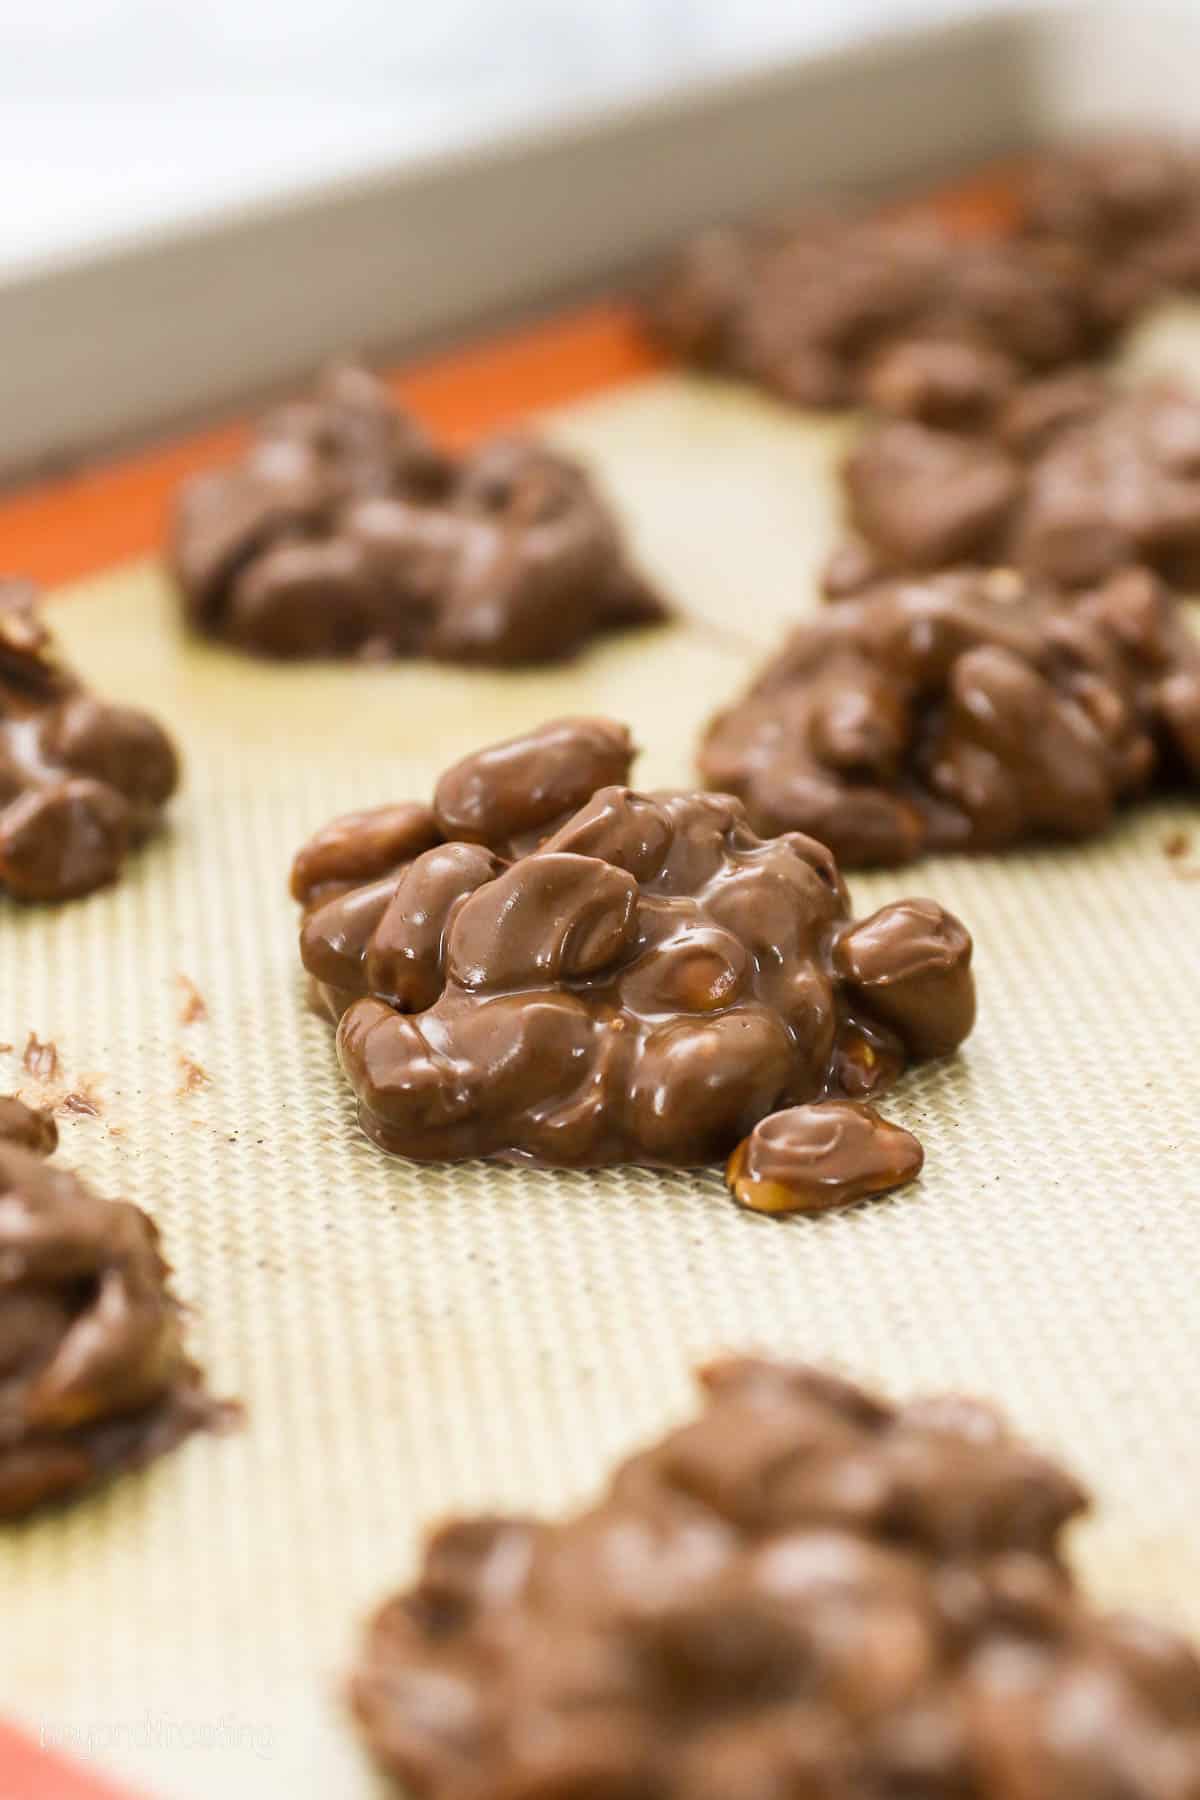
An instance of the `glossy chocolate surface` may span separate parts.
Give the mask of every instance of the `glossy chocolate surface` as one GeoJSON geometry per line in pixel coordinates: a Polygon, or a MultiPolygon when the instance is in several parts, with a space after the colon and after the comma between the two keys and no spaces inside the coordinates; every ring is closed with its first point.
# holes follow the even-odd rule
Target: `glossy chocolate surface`
{"type": "Polygon", "coordinates": [[[0,579],[0,891],[24,901],[57,901],[85,894],[109,882],[118,872],[128,850],[155,829],[178,780],[178,762],[171,741],[154,719],[139,710],[109,704],[92,695],[56,655],[51,636],[36,612],[34,591],[25,583],[0,579]]]}
{"type": "Polygon", "coordinates": [[[215,1416],[199,1373],[186,1357],[182,1342],[180,1309],[167,1284],[169,1271],[159,1251],[157,1231],[147,1215],[130,1203],[99,1198],[70,1173],[51,1168],[28,1150],[0,1143],[0,1520],[18,1518],[46,1504],[61,1502],[128,1467],[145,1464],[215,1416]]]}
{"type": "Polygon", "coordinates": [[[626,728],[603,719],[565,719],[469,758],[441,777],[431,808],[395,806],[333,822],[298,854],[292,889],[306,907],[300,955],[338,1029],[338,1052],[367,1132],[386,1149],[427,1160],[497,1154],[574,1167],[626,1162],[697,1165],[726,1156],[762,1117],[779,1107],[827,1096],[863,1097],[893,1082],[913,1055],[945,1054],[971,1027],[970,938],[932,903],[898,903],[875,917],[875,960],[853,950],[867,924],[855,925],[833,856],[797,832],[764,840],[750,828],[742,804],[726,795],[683,792],[639,793],[624,785],[634,753],[626,728]],[[922,967],[911,940],[940,930],[956,961],[952,980],[940,961],[922,967]]]}
{"type": "Polygon", "coordinates": [[[384,386],[362,368],[342,364],[325,372],[312,395],[267,415],[247,456],[234,467],[193,477],[177,497],[169,551],[192,625],[249,651],[283,658],[420,656],[495,664],[537,663],[566,657],[597,633],[663,619],[666,609],[627,559],[617,521],[583,469],[532,440],[495,440],[462,459],[434,449],[415,421],[395,408],[384,386]]]}
{"type": "Polygon", "coordinates": [[[954,1395],[897,1406],[823,1372],[744,1358],[705,1370],[703,1413],[619,1468],[600,1502],[560,1522],[488,1516],[451,1521],[430,1538],[415,1586],[389,1600],[372,1619],[350,1691],[355,1715],[380,1765],[423,1800],[930,1800],[1191,1800],[1200,1794],[1200,1659],[1184,1640],[1143,1620],[1101,1614],[1075,1586],[1060,1552],[1064,1527],[1086,1508],[1086,1494],[1069,1474],[1016,1440],[990,1406],[954,1395]]]}
{"type": "Polygon", "coordinates": [[[1149,571],[1131,569],[1065,603],[1057,593],[1004,568],[889,581],[825,611],[795,629],[743,699],[712,721],[701,747],[699,767],[710,786],[740,795],[756,828],[764,832],[800,830],[819,838],[847,865],[897,863],[932,850],[996,849],[1041,836],[1081,838],[1104,830],[1118,805],[1156,788],[1200,784],[1200,646],[1177,603],[1149,571]]]}

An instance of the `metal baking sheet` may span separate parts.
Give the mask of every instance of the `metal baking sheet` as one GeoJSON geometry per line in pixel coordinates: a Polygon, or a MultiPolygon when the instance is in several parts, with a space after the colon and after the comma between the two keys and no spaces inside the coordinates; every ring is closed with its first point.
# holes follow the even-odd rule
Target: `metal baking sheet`
{"type": "MultiPolygon", "coordinates": [[[[764,645],[813,600],[811,574],[836,524],[831,468],[854,425],[815,423],[742,391],[667,374],[571,408],[548,421],[557,438],[588,457],[620,504],[646,565],[690,608],[684,623],[606,643],[566,669],[504,676],[429,666],[273,668],[186,639],[158,568],[129,566],[64,593],[52,616],[70,656],[104,692],[151,705],[178,730],[187,770],[168,833],[139,856],[118,888],[57,910],[3,910],[0,955],[0,1087],[39,1093],[20,1065],[26,1033],[56,1042],[66,1086],[89,1085],[101,1114],[64,1121],[61,1161],[156,1214],[215,1387],[246,1402],[244,1430],[203,1439],[83,1505],[0,1535],[4,1706],[33,1734],[166,1800],[376,1793],[341,1708],[340,1684],[364,1609],[409,1574],[423,1525],[452,1509],[559,1508],[589,1493],[614,1458],[688,1408],[690,1366],[721,1348],[757,1347],[838,1364],[898,1392],[961,1387],[996,1396],[1025,1431],[1082,1470],[1103,1505],[1076,1543],[1101,1594],[1200,1626],[1200,1439],[1193,1416],[1200,1278],[1200,881],[1162,849],[1168,834],[1200,825],[1184,804],[1131,813],[1103,842],[1003,858],[945,859],[852,882],[859,912],[901,893],[933,893],[966,919],[978,941],[980,1024],[959,1059],[915,1073],[888,1104],[927,1144],[924,1178],[901,1195],[818,1220],[770,1221],[736,1211],[714,1173],[547,1173],[479,1164],[436,1169],[383,1158],[358,1132],[325,1024],[306,1011],[285,874],[306,832],[344,807],[427,793],[439,768],[474,745],[570,709],[607,711],[635,725],[647,785],[686,780],[700,723],[745,682],[764,645]],[[187,1023],[183,976],[196,985],[208,1017],[187,1023]]],[[[1184,308],[1142,336],[1138,360],[1200,362],[1197,316],[1184,308]]]]}
{"type": "Polygon", "coordinates": [[[312,364],[348,345],[399,350],[603,285],[708,220],[848,187],[873,192],[961,170],[1046,136],[1115,118],[1191,128],[1200,21],[1191,0],[1157,0],[1151,12],[1123,0],[994,0],[984,9],[884,28],[842,20],[842,45],[799,53],[770,67],[691,81],[424,157],[375,152],[353,176],[249,193],[243,205],[0,269],[0,344],[21,349],[0,359],[0,474],[9,475],[241,400],[248,392],[302,378],[312,364]]]}

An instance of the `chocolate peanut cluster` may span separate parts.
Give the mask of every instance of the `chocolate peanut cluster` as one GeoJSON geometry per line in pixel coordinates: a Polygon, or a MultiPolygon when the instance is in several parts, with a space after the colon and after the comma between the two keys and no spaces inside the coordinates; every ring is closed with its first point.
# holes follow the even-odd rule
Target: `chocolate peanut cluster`
{"type": "Polygon", "coordinates": [[[683,361],[754,380],[785,400],[805,407],[842,407],[864,403],[943,426],[974,426],[988,419],[1026,378],[1090,359],[1102,351],[1126,318],[1114,312],[1113,296],[1099,307],[1091,259],[1084,248],[1033,241],[967,242],[925,224],[824,215],[775,226],[710,231],[686,247],[649,296],[645,315],[651,332],[683,361]]]}
{"type": "Polygon", "coordinates": [[[722,794],[634,791],[624,785],[634,753],[626,729],[603,719],[566,719],[468,758],[441,776],[432,807],[399,805],[333,822],[298,854],[292,890],[306,907],[300,955],[338,1029],[338,1052],[368,1134],[388,1150],[427,1160],[498,1154],[555,1165],[702,1164],[728,1154],[758,1120],[778,1107],[828,1096],[862,1099],[892,1083],[909,1059],[946,1054],[968,1033],[974,1016],[970,937],[933,902],[900,902],[856,925],[834,859],[823,846],[794,832],[765,840],[753,833],[741,802],[722,794]]]}
{"type": "Polygon", "coordinates": [[[820,1371],[744,1358],[702,1372],[707,1404],[699,1417],[622,1466],[599,1503],[559,1523],[489,1516],[452,1521],[430,1538],[417,1585],[389,1600],[372,1620],[350,1690],[353,1709],[379,1763],[422,1800],[800,1800],[1116,1800],[1195,1800],[1200,1793],[1200,1659],[1184,1640],[1140,1618],[1100,1614],[1076,1588],[1060,1553],[1063,1529],[1088,1503],[1072,1476],[1014,1439],[991,1407],[955,1395],[896,1406],[820,1371]]]}
{"type": "Polygon", "coordinates": [[[908,420],[881,422],[868,430],[843,464],[843,482],[851,538],[834,553],[825,575],[826,592],[837,599],[887,575],[927,571],[962,562],[1013,565],[1071,588],[1087,586],[1133,563],[1143,564],[1184,589],[1200,585],[1200,398],[1174,383],[1158,382],[1126,392],[1106,386],[1096,374],[1072,372],[1021,391],[991,432],[951,432],[908,420]]]}
{"type": "Polygon", "coordinates": [[[0,579],[0,889],[23,901],[57,901],[85,894],[114,879],[130,847],[143,839],[160,823],[163,808],[178,783],[178,765],[174,748],[162,728],[145,712],[100,701],[57,659],[49,633],[36,612],[34,590],[23,582],[0,579]]]}
{"type": "Polygon", "coordinates": [[[1020,229],[1029,240],[1082,252],[1092,259],[1101,287],[1112,292],[1112,304],[1127,311],[1165,290],[1193,291],[1200,286],[1200,158],[1192,147],[1171,139],[1139,136],[1099,139],[1046,152],[1035,160],[1020,195],[1020,229]]]}
{"type": "Polygon", "coordinates": [[[712,721],[701,747],[700,768],[709,785],[742,796],[755,828],[767,833],[801,830],[821,839],[847,865],[896,863],[933,850],[996,849],[1038,836],[1082,838],[1103,830],[1119,804],[1160,785],[1200,782],[1200,646],[1168,591],[1147,570],[1129,569],[1065,605],[1056,594],[1006,568],[988,573],[971,570],[883,583],[798,627],[742,700],[712,721]]]}
{"type": "MultiPolygon", "coordinates": [[[[167,1284],[169,1271],[159,1252],[157,1230],[136,1205],[99,1198],[70,1173],[49,1168],[32,1149],[14,1147],[0,1142],[0,1520],[12,1519],[75,1495],[124,1469],[143,1465],[216,1416],[198,1371],[187,1358],[182,1343],[180,1309],[167,1284]]],[[[54,1148],[44,1137],[38,1150],[54,1148]]]]}
{"type": "Polygon", "coordinates": [[[589,478],[574,462],[531,441],[498,439],[460,460],[434,448],[415,421],[395,408],[384,386],[362,368],[341,364],[325,373],[312,396],[269,413],[241,464],[192,478],[179,494],[171,533],[170,556],[192,625],[247,650],[274,657],[430,657],[494,664],[536,663],[566,657],[597,633],[663,619],[666,609],[628,561],[617,522],[589,478]]]}

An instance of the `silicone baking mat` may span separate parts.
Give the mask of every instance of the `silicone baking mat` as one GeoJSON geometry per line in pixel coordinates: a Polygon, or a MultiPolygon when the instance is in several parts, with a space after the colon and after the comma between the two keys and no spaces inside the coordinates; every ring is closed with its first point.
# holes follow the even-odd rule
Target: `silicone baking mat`
{"type": "MultiPolygon", "coordinates": [[[[852,882],[860,912],[902,892],[936,894],[976,935],[981,1016],[963,1056],[906,1080],[887,1109],[927,1144],[925,1176],[904,1194],[819,1220],[759,1220],[730,1205],[717,1173],[543,1173],[480,1164],[428,1169],[379,1155],[358,1132],[325,1024],[305,1010],[285,873],[304,834],[341,808],[427,792],[438,769],[471,747],[567,709],[609,711],[635,725],[647,785],[685,780],[698,727],[742,682],[784,621],[812,602],[811,573],[833,529],[831,466],[851,427],[814,424],[743,392],[650,374],[552,416],[554,435],[590,459],[622,507],[644,562],[689,608],[689,622],[607,643],[565,670],[504,676],[418,666],[271,668],[184,639],[161,573],[144,563],[77,586],[52,615],[70,655],[102,691],[151,705],[179,732],[188,772],[170,827],[112,891],[54,911],[4,911],[0,942],[0,1086],[39,1092],[20,1064],[27,1032],[57,1044],[64,1087],[94,1094],[100,1114],[65,1120],[60,1161],[156,1214],[216,1390],[245,1400],[245,1428],[186,1448],[81,1506],[0,1535],[2,1702],[31,1735],[167,1800],[376,1793],[341,1709],[340,1684],[364,1609],[409,1575],[424,1523],[454,1508],[561,1508],[593,1490],[614,1459],[690,1406],[690,1366],[722,1348],[756,1347],[837,1364],[898,1392],[961,1387],[996,1396],[1030,1436],[1066,1457],[1093,1484],[1102,1509],[1076,1546],[1103,1595],[1200,1625],[1200,1443],[1194,1401],[1200,1322],[1200,819],[1184,805],[1133,813],[1102,843],[1001,859],[945,860],[852,882]],[[1168,858],[1165,839],[1195,831],[1197,856],[1168,858]]],[[[1149,335],[1143,356],[1176,354],[1197,337],[1188,317],[1149,335]]]]}

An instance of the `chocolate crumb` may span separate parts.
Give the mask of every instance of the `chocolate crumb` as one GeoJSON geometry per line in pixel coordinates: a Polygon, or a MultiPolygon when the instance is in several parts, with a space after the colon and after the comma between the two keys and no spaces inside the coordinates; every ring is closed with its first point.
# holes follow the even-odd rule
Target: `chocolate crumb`
{"type": "Polygon", "coordinates": [[[208,1019],[208,1010],[205,1000],[196,986],[186,974],[179,972],[175,978],[180,994],[179,1022],[184,1025],[202,1022],[208,1019]]]}
{"type": "Polygon", "coordinates": [[[101,1108],[97,1100],[90,1094],[81,1090],[75,1090],[66,1094],[59,1104],[59,1110],[80,1116],[93,1117],[100,1116],[101,1108]]]}
{"type": "Polygon", "coordinates": [[[1180,830],[1172,833],[1163,840],[1163,851],[1168,858],[1179,859],[1186,857],[1189,853],[1191,848],[1191,840],[1186,832],[1180,830]]]}
{"type": "Polygon", "coordinates": [[[205,1069],[191,1058],[181,1054],[178,1059],[178,1064],[181,1080],[176,1092],[181,1097],[191,1094],[210,1085],[210,1077],[205,1069]]]}
{"type": "Polygon", "coordinates": [[[58,1076],[60,1066],[58,1049],[53,1041],[41,1041],[35,1032],[30,1031],[23,1054],[23,1066],[30,1075],[41,1081],[52,1081],[58,1076]]]}

